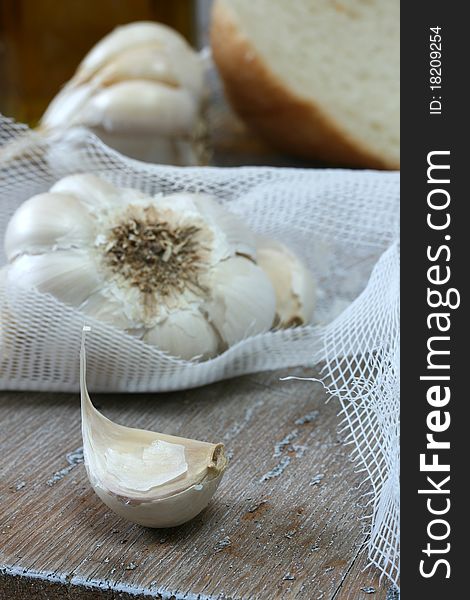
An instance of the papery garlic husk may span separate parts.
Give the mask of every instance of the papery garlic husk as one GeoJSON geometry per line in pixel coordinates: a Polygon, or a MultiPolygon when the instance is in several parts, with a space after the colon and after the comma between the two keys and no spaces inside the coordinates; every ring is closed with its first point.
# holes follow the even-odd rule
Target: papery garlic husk
{"type": "Polygon", "coordinates": [[[223,444],[208,443],[145,430],[126,427],[115,423],[106,418],[93,406],[87,390],[85,346],[82,342],[80,373],[82,428],[84,459],[88,478],[95,492],[112,511],[125,519],[147,527],[161,528],[178,526],[192,519],[207,506],[220,482],[227,465],[223,444]]]}
{"type": "Polygon", "coordinates": [[[204,164],[207,160],[207,148],[205,142],[204,112],[207,94],[205,90],[203,59],[193,50],[179,33],[162,24],[149,22],[135,22],[117,28],[96,44],[84,58],[73,77],[51,102],[42,118],[40,126],[45,132],[81,126],[92,130],[108,145],[129,156],[149,162],[184,165],[204,164]]]}
{"type": "Polygon", "coordinates": [[[274,288],[276,297],[276,315],[275,326],[282,328],[286,328],[310,324],[314,312],[316,297],[316,288],[314,279],[310,271],[294,253],[284,245],[276,241],[263,238],[259,238],[257,244],[257,263],[268,276],[274,288]]]}
{"type": "Polygon", "coordinates": [[[9,263],[7,279],[17,285],[47,293],[91,316],[128,332],[174,356],[186,359],[205,359],[216,355],[245,338],[270,330],[275,314],[275,293],[269,278],[256,263],[255,237],[239,218],[226,210],[211,196],[203,194],[180,193],[150,197],[137,190],[119,188],[93,175],[80,174],[66,177],[55,184],[49,192],[32,197],[19,207],[10,221],[5,236],[5,249],[9,263]]]}

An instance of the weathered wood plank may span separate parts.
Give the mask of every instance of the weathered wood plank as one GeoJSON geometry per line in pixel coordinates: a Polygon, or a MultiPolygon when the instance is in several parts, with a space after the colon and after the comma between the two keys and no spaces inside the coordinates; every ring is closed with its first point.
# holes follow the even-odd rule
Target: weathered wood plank
{"type": "Polygon", "coordinates": [[[399,600],[399,596],[397,588],[388,581],[385,577],[381,577],[379,571],[374,567],[369,565],[366,549],[366,545],[364,545],[359,554],[337,592],[333,600],[373,600],[385,598],[385,600],[399,600]]]}
{"type": "Polygon", "coordinates": [[[151,595],[157,598],[291,598],[341,600],[370,597],[359,590],[371,581],[376,590],[374,600],[385,600],[386,586],[357,571],[358,555],[365,538],[359,518],[362,514],[359,484],[363,477],[349,461],[349,451],[337,436],[338,406],[332,401],[327,405],[321,385],[297,381],[279,382],[279,373],[265,374],[222,382],[192,391],[171,394],[95,397],[96,404],[111,418],[127,425],[159,430],[183,436],[224,442],[232,457],[230,467],[211,505],[192,522],[170,530],[152,530],[129,524],[111,513],[92,492],[82,464],[74,465],[81,442],[78,394],[1,393],[0,402],[2,480],[0,486],[1,598],[37,599],[140,598],[151,595]]]}

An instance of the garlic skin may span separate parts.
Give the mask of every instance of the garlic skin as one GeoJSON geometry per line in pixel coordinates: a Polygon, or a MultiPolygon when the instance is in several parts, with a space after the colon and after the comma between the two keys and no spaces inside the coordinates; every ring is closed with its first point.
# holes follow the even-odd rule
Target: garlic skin
{"type": "Polygon", "coordinates": [[[135,22],[117,28],[96,44],[84,58],[73,77],[51,102],[41,120],[40,129],[51,131],[80,126],[88,128],[98,135],[106,144],[127,155],[145,161],[165,164],[198,165],[206,160],[203,138],[205,134],[203,114],[206,98],[203,61],[179,33],[162,24],[149,22],[135,22]]]}
{"type": "Polygon", "coordinates": [[[83,448],[85,466],[90,483],[98,496],[112,511],[125,519],[147,527],[162,528],[178,526],[192,519],[206,507],[218,487],[228,463],[222,444],[214,444],[122,426],[107,419],[93,406],[86,387],[86,365],[85,346],[83,337],[80,358],[80,380],[83,448]]]}
{"type": "Polygon", "coordinates": [[[276,297],[276,315],[275,326],[282,328],[286,328],[305,325],[311,322],[315,306],[316,296],[316,288],[314,279],[311,273],[295,254],[284,245],[276,241],[259,238],[257,245],[257,263],[268,276],[274,288],[276,297]]]}
{"type": "Polygon", "coordinates": [[[5,250],[9,263],[6,278],[14,284],[52,294],[61,301],[77,308],[85,314],[124,330],[174,356],[189,360],[213,357],[246,337],[269,331],[275,318],[275,293],[269,278],[256,263],[256,239],[240,219],[227,211],[208,195],[183,193],[150,197],[137,190],[119,188],[93,175],[80,174],[66,177],[55,184],[49,192],[34,196],[20,206],[11,219],[5,234],[5,250]]]}

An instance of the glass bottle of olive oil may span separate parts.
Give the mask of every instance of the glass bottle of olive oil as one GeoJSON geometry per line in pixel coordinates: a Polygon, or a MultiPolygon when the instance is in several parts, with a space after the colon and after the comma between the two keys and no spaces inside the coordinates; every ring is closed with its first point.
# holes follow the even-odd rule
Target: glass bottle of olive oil
{"type": "Polygon", "coordinates": [[[158,21],[169,25],[179,31],[191,42],[195,42],[194,17],[194,0],[0,0],[0,112],[34,127],[49,103],[64,83],[70,79],[81,60],[94,44],[118,25],[141,20],[158,21]]]}

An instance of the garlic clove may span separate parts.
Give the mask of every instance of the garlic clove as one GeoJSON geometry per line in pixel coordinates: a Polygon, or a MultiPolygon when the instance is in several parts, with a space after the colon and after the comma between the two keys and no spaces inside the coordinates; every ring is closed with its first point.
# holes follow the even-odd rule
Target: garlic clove
{"type": "Polygon", "coordinates": [[[215,327],[226,344],[232,345],[247,337],[267,331],[271,328],[275,315],[275,297],[272,285],[265,272],[250,260],[241,256],[234,256],[218,264],[214,269],[212,277],[213,281],[213,300],[207,303],[208,317],[215,327]]]}
{"type": "Polygon", "coordinates": [[[48,129],[52,129],[62,127],[70,127],[76,125],[80,125],[80,112],[82,108],[94,94],[95,90],[94,86],[90,85],[72,86],[66,85],[57,96],[52,99],[41,119],[41,125],[48,129]]]}
{"type": "Polygon", "coordinates": [[[194,194],[194,201],[203,216],[209,223],[214,224],[224,232],[227,241],[235,252],[249,257],[254,260],[256,259],[256,236],[238,216],[230,212],[224,208],[210,196],[205,194],[194,194]]]}
{"type": "Polygon", "coordinates": [[[196,54],[183,37],[173,29],[160,23],[145,22],[135,22],[115,28],[112,32],[100,40],[88,53],[82,61],[79,67],[79,72],[90,75],[100,69],[117,56],[137,46],[144,46],[149,44],[158,45],[169,52],[169,54],[184,55],[185,59],[191,58],[196,54]]]}
{"type": "Polygon", "coordinates": [[[80,311],[88,316],[110,324],[118,328],[124,329],[138,337],[142,337],[145,330],[140,322],[139,324],[128,312],[125,304],[112,296],[109,290],[104,289],[91,294],[79,307],[80,311]]]}
{"type": "Polygon", "coordinates": [[[152,44],[153,45],[141,46],[131,48],[116,57],[104,65],[102,69],[96,74],[94,81],[101,87],[106,87],[125,80],[144,80],[152,82],[161,83],[171,87],[178,88],[181,83],[177,77],[171,60],[162,50],[160,46],[152,44]]]}
{"type": "Polygon", "coordinates": [[[173,356],[189,360],[196,358],[207,359],[217,355],[220,341],[214,329],[200,313],[195,310],[181,310],[171,314],[162,322],[158,324],[147,332],[144,337],[144,341],[156,346],[162,350],[167,352],[173,356]]]}
{"type": "Polygon", "coordinates": [[[314,310],[316,298],[316,287],[312,274],[295,254],[284,245],[272,240],[260,239],[257,248],[257,263],[268,276],[274,288],[276,296],[276,304],[277,326],[285,328],[307,324],[311,322],[314,310]]]}
{"type": "Polygon", "coordinates": [[[63,302],[77,307],[102,285],[94,264],[86,251],[79,250],[57,251],[47,254],[18,256],[9,266],[8,273],[8,279],[20,286],[27,288],[37,288],[40,292],[50,293],[63,302]]]}
{"type": "Polygon", "coordinates": [[[79,201],[73,196],[57,193],[44,193],[35,196],[24,202],[14,214],[9,223],[5,235],[5,251],[9,261],[23,253],[36,254],[55,249],[63,250],[79,246],[92,241],[92,223],[89,215],[79,201]]]}
{"type": "Polygon", "coordinates": [[[129,491],[145,492],[151,489],[168,483],[184,475],[188,469],[185,457],[185,449],[183,445],[170,443],[157,438],[149,445],[144,445],[127,448],[121,448],[117,449],[112,447],[106,448],[104,455],[107,471],[111,479],[120,482],[121,487],[129,491]],[[155,469],[155,462],[158,462],[158,469],[155,469]]]}
{"type": "Polygon", "coordinates": [[[176,88],[153,82],[136,80],[123,81],[99,91],[92,96],[82,108],[77,119],[84,125],[88,127],[100,127],[109,132],[138,132],[143,135],[152,135],[156,133],[165,136],[187,136],[191,135],[198,108],[191,94],[183,88],[176,88]]]}
{"type": "Polygon", "coordinates": [[[51,187],[50,192],[55,192],[72,195],[80,201],[91,212],[98,210],[105,210],[108,208],[112,208],[123,201],[123,191],[117,188],[103,179],[91,174],[77,174],[64,177],[51,187]]]}
{"type": "Polygon", "coordinates": [[[82,431],[85,465],[90,482],[95,492],[109,508],[127,520],[146,526],[159,528],[177,526],[193,518],[206,507],[219,484],[227,465],[227,461],[222,444],[214,444],[143,430],[126,427],[112,422],[95,409],[88,394],[86,383],[86,365],[85,346],[83,337],[80,359],[80,374],[82,431]]]}

